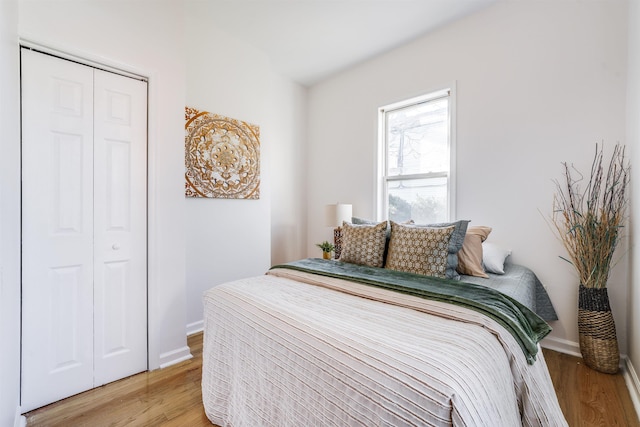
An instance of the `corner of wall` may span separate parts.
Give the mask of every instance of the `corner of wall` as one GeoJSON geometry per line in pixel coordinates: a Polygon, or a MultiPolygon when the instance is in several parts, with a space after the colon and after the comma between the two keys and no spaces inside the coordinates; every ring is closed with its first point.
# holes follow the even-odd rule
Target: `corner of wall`
{"type": "Polygon", "coordinates": [[[20,246],[20,100],[18,30],[18,0],[2,0],[0,4],[0,100],[0,135],[0,203],[0,291],[3,295],[0,299],[0,341],[3,345],[3,350],[0,356],[0,425],[14,425],[20,417],[20,246]]]}
{"type": "MultiPolygon", "coordinates": [[[[640,70],[640,30],[636,24],[640,18],[640,3],[631,0],[628,4],[628,47],[627,70],[627,146],[631,148],[631,163],[640,162],[640,124],[637,119],[640,114],[640,78],[638,74],[640,70]]],[[[629,367],[633,361],[636,365],[640,364],[640,330],[638,326],[640,299],[640,293],[636,282],[640,282],[640,269],[636,266],[640,258],[640,251],[636,247],[640,234],[640,227],[634,226],[640,218],[639,186],[632,185],[630,221],[630,236],[629,249],[631,262],[629,262],[629,282],[628,315],[627,324],[629,325],[627,338],[628,344],[629,367]]]]}
{"type": "Polygon", "coordinates": [[[14,421],[14,427],[26,427],[26,417],[22,415],[21,414],[21,408],[18,406],[16,410],[14,421]]]}

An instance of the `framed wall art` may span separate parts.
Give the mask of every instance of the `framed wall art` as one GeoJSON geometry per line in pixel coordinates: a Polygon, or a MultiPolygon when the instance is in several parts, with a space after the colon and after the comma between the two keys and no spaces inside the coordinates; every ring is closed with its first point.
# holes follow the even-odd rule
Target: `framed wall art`
{"type": "Polygon", "coordinates": [[[228,199],[259,199],[260,193],[260,138],[259,126],[235,119],[192,108],[185,107],[185,197],[219,198],[228,199]]]}

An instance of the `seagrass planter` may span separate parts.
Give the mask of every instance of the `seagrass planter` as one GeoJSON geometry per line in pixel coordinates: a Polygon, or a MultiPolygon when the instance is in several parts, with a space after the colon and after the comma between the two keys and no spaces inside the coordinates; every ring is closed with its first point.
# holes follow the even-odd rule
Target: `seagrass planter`
{"type": "Polygon", "coordinates": [[[581,284],[579,289],[578,325],[580,350],[586,365],[602,373],[614,374],[618,372],[620,356],[614,321],[609,302],[607,288],[587,288],[581,284]]]}

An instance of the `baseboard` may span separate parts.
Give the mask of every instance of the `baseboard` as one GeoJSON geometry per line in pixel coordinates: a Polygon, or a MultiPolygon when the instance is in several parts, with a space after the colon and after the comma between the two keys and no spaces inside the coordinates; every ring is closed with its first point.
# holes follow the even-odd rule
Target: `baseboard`
{"type": "Polygon", "coordinates": [[[160,354],[160,362],[159,366],[161,370],[162,369],[175,364],[191,359],[194,356],[190,353],[190,349],[188,346],[184,346],[184,347],[164,353],[160,354]]]}
{"type": "MultiPolygon", "coordinates": [[[[579,343],[558,338],[552,337],[548,337],[543,339],[540,343],[541,347],[559,352],[565,354],[577,357],[582,358],[582,355],[580,350],[579,343]]],[[[619,365],[621,370],[625,370],[628,359],[626,355],[620,353],[620,363],[619,365]]]]}
{"type": "Polygon", "coordinates": [[[632,401],[636,411],[636,413],[640,415],[640,381],[634,368],[631,362],[628,357],[624,356],[623,358],[623,375],[632,401]]]}
{"type": "Polygon", "coordinates": [[[579,343],[563,339],[550,336],[546,336],[540,343],[542,347],[562,353],[567,354],[578,357],[582,357],[579,346],[579,343]]]}
{"type": "Polygon", "coordinates": [[[196,333],[203,332],[204,328],[204,322],[205,321],[202,320],[188,324],[186,328],[187,336],[188,336],[192,335],[196,333]]]}
{"type": "MultiPolygon", "coordinates": [[[[160,369],[191,359],[193,357],[188,346],[161,354],[160,357],[160,363],[159,365],[160,369]]],[[[200,320],[189,324],[186,327],[187,336],[204,331],[204,321],[200,320]]]]}

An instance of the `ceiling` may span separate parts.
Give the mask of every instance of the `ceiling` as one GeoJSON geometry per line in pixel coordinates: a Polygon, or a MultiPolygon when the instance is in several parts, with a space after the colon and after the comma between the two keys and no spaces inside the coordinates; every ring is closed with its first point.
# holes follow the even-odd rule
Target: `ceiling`
{"type": "Polygon", "coordinates": [[[210,18],[218,28],[266,52],[278,70],[298,83],[309,86],[331,75],[403,44],[439,27],[492,4],[496,0],[209,0],[209,4],[216,13],[210,18]]]}

